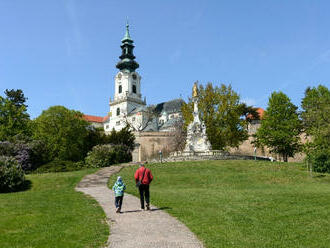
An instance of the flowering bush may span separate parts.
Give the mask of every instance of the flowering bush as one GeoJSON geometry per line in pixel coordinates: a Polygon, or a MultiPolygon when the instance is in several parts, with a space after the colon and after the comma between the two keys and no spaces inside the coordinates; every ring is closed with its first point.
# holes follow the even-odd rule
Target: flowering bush
{"type": "Polygon", "coordinates": [[[15,140],[12,142],[5,141],[0,143],[0,156],[7,156],[14,157],[18,163],[25,172],[34,170],[41,164],[47,161],[47,152],[45,146],[41,141],[37,140],[27,141],[19,140],[15,140]]]}
{"type": "Polygon", "coordinates": [[[0,192],[9,192],[16,191],[20,189],[24,186],[25,178],[24,173],[20,165],[18,164],[16,159],[12,157],[4,156],[0,156],[0,192]]]}
{"type": "Polygon", "coordinates": [[[88,152],[88,154],[85,160],[88,167],[97,167],[95,168],[110,166],[110,165],[125,162],[127,162],[131,160],[131,155],[128,148],[126,146],[122,145],[112,145],[106,144],[108,145],[98,145],[93,147],[92,151],[88,152]]]}

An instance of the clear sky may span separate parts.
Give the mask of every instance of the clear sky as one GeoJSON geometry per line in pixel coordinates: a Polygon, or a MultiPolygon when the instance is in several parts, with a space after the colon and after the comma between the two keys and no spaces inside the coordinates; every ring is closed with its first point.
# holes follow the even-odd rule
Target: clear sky
{"type": "Polygon", "coordinates": [[[281,90],[289,96],[295,105],[299,105],[307,86],[314,86],[321,84],[330,87],[330,0],[233,0],[229,1],[215,0],[148,0],[28,0],[0,0],[0,95],[7,88],[22,89],[28,99],[28,111],[33,119],[51,105],[63,105],[87,114],[105,116],[109,110],[108,103],[114,92],[114,76],[117,72],[115,66],[119,59],[121,39],[124,35],[127,16],[130,24],[130,34],[136,45],[135,49],[136,61],[141,65],[137,71],[142,75],[142,93],[147,99],[149,105],[181,97],[186,101],[194,82],[220,84],[231,84],[234,90],[240,94],[242,100],[252,105],[265,108],[271,92],[281,90]]]}

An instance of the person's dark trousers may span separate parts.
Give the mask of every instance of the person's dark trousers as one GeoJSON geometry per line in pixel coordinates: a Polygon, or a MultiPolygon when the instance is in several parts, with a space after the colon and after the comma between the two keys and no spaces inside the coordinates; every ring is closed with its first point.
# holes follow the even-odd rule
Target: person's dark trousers
{"type": "Polygon", "coordinates": [[[145,202],[146,202],[148,206],[150,201],[149,185],[141,184],[139,187],[140,199],[141,205],[141,209],[144,209],[144,199],[145,197],[145,202]]]}
{"type": "Polygon", "coordinates": [[[115,204],[116,208],[117,208],[121,209],[123,200],[123,196],[116,196],[115,199],[115,204]]]}

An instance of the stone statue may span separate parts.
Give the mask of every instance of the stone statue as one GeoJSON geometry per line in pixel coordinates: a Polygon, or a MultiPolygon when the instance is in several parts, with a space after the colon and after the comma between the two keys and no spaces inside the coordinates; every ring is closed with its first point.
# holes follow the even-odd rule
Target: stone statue
{"type": "Polygon", "coordinates": [[[211,146],[206,134],[206,127],[203,121],[200,120],[199,117],[198,103],[199,99],[198,94],[198,89],[197,82],[195,82],[193,87],[193,91],[192,93],[194,106],[193,117],[194,117],[193,122],[190,123],[187,128],[187,135],[186,146],[184,151],[187,152],[207,152],[211,150],[211,146]]]}

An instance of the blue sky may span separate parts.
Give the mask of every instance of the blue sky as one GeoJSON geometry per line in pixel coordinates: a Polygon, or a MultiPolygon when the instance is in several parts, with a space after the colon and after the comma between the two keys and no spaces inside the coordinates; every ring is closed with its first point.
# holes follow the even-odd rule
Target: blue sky
{"type": "Polygon", "coordinates": [[[93,0],[0,0],[0,95],[6,89],[17,88],[22,89],[28,98],[28,111],[33,119],[51,105],[63,105],[87,114],[103,116],[108,112],[109,96],[113,97],[115,68],[120,52],[120,42],[124,34],[127,16],[130,23],[130,32],[136,46],[135,51],[136,59],[140,66],[138,70],[142,77],[142,93],[147,99],[148,105],[181,97],[186,100],[191,93],[191,87],[196,80],[204,84],[208,82],[230,84],[248,104],[265,108],[271,92],[280,90],[286,93],[296,105],[300,105],[306,87],[321,84],[330,87],[330,0],[243,0],[239,1],[201,0],[170,0],[166,1],[154,0],[145,1],[93,0]]]}

